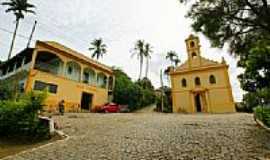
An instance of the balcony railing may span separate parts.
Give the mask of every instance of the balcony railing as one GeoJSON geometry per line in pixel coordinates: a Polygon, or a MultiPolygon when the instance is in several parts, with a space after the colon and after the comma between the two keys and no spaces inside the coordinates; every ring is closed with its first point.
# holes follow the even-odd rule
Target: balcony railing
{"type": "Polygon", "coordinates": [[[30,69],[30,64],[32,63],[28,63],[26,64],[25,64],[22,66],[16,69],[9,72],[4,75],[2,75],[0,76],[0,80],[3,80],[12,76],[18,73],[19,72],[23,71],[21,70],[29,71],[30,69]]]}

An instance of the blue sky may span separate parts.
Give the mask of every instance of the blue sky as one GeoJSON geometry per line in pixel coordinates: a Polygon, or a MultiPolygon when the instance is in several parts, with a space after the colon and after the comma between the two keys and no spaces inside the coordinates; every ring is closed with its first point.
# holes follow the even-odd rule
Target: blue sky
{"type": "MultiPolygon", "coordinates": [[[[152,57],[149,77],[156,87],[160,87],[159,76],[160,69],[163,69],[170,64],[165,58],[165,53],[170,50],[175,50],[179,55],[183,63],[187,58],[184,40],[193,32],[190,26],[191,20],[184,18],[189,6],[179,4],[178,0],[82,0],[28,0],[37,6],[36,15],[28,15],[22,22],[19,27],[18,33],[19,35],[16,40],[14,54],[25,47],[27,43],[27,38],[31,31],[32,26],[35,20],[39,21],[37,27],[33,40],[46,40],[57,41],[86,55],[90,56],[88,49],[91,41],[96,38],[103,38],[108,47],[108,54],[100,61],[108,65],[120,67],[134,80],[138,78],[139,70],[139,62],[135,57],[131,59],[131,50],[134,46],[135,41],[142,38],[153,46],[154,53],[152,57]]],[[[202,55],[213,60],[220,61],[223,55],[230,66],[229,70],[231,83],[232,84],[234,97],[236,101],[241,101],[243,92],[240,87],[237,76],[241,71],[236,65],[236,60],[228,54],[227,49],[222,49],[211,48],[209,41],[203,35],[198,34],[201,40],[202,50],[202,55]]],[[[13,32],[15,26],[14,17],[11,13],[6,15],[4,6],[0,6],[0,60],[6,60],[12,35],[5,30],[13,32]]],[[[35,45],[33,41],[31,46],[35,45]]],[[[0,0],[2,2],[6,0],[0,0]]]]}

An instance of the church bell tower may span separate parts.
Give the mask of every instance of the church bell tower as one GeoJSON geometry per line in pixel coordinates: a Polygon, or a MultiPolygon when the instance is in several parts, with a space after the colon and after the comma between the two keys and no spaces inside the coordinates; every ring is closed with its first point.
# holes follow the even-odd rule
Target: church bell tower
{"type": "Polygon", "coordinates": [[[188,38],[187,40],[186,38],[186,45],[188,57],[189,65],[190,67],[200,65],[201,63],[201,54],[200,47],[201,49],[199,37],[195,36],[192,33],[188,38]]]}

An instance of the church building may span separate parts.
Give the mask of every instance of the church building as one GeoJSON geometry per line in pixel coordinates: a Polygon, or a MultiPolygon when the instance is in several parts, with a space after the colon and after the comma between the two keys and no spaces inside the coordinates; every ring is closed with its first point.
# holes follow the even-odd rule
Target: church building
{"type": "Polygon", "coordinates": [[[232,90],[229,78],[228,70],[229,66],[228,66],[223,58],[221,63],[210,60],[205,58],[201,56],[201,50],[200,41],[198,37],[191,34],[186,41],[186,45],[188,57],[187,61],[181,65],[170,72],[172,87],[173,113],[181,112],[186,113],[194,113],[198,112],[209,113],[226,113],[235,112],[235,106],[232,94],[232,90]]]}

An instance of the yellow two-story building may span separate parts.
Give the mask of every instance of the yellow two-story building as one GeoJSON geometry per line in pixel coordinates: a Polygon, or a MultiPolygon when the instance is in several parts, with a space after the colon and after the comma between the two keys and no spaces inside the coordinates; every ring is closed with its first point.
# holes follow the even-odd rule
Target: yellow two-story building
{"type": "Polygon", "coordinates": [[[191,34],[187,40],[186,38],[186,45],[188,57],[187,61],[178,67],[170,71],[170,73],[172,88],[173,112],[178,113],[176,112],[194,113],[198,112],[215,113],[222,113],[235,112],[235,108],[230,81],[229,79],[228,66],[223,58],[221,63],[210,60],[205,58],[201,56],[200,43],[199,38],[191,34]]]}
{"type": "Polygon", "coordinates": [[[44,109],[50,111],[57,111],[59,102],[64,100],[65,104],[65,111],[75,112],[84,110],[89,111],[95,107],[111,101],[112,97],[114,82],[113,70],[109,67],[91,59],[77,52],[58,43],[49,41],[44,42],[38,40],[34,48],[27,48],[0,66],[0,80],[3,80],[13,76],[24,70],[27,71],[27,75],[18,81],[20,90],[26,92],[34,90],[38,91],[47,90],[48,94],[44,109]]]}

